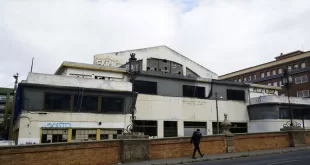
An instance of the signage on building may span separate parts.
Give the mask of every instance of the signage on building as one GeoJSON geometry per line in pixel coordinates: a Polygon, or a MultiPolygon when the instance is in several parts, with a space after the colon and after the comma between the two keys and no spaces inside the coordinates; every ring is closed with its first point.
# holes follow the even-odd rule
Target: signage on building
{"type": "Polygon", "coordinates": [[[122,58],[118,56],[110,55],[95,55],[94,58],[94,64],[97,65],[101,65],[107,67],[121,67],[119,66],[123,65],[122,58]]]}
{"type": "Polygon", "coordinates": [[[66,121],[62,122],[41,122],[39,123],[39,127],[44,128],[124,128],[125,124],[124,123],[116,122],[69,122],[66,121]]]}
{"type": "Polygon", "coordinates": [[[268,89],[258,88],[252,87],[254,88],[250,88],[250,92],[259,93],[274,94],[275,94],[276,90],[268,89]]]}

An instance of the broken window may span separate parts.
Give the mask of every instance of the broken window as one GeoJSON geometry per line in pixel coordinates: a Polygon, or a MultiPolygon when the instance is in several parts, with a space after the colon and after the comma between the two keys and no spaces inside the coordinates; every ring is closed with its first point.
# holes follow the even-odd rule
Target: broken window
{"type": "Polygon", "coordinates": [[[164,121],[164,137],[177,137],[177,121],[164,121]]]}
{"type": "Polygon", "coordinates": [[[96,96],[91,96],[79,95],[75,95],[74,98],[74,111],[77,112],[91,112],[95,113],[98,112],[98,97],[96,96]]]}
{"type": "Polygon", "coordinates": [[[202,135],[206,135],[207,133],[207,123],[205,122],[184,122],[184,136],[192,136],[193,132],[197,130],[198,129],[200,129],[200,131],[202,135]]]}
{"type": "Polygon", "coordinates": [[[42,136],[41,143],[52,143],[63,142],[67,142],[68,137],[68,133],[67,130],[60,130],[52,129],[48,130],[44,129],[42,131],[42,136]]]}
{"type": "Polygon", "coordinates": [[[123,112],[124,99],[122,98],[102,98],[102,112],[107,112],[118,113],[123,112]]]}
{"type": "Polygon", "coordinates": [[[45,108],[49,110],[70,110],[70,105],[71,95],[67,94],[45,94],[45,108]]]}
{"type": "Polygon", "coordinates": [[[205,87],[192,86],[184,85],[183,86],[183,96],[186,97],[190,97],[205,98],[205,87]]]}
{"type": "Polygon", "coordinates": [[[85,129],[73,129],[72,132],[72,141],[91,141],[96,140],[96,130],[94,129],[89,129],[91,130],[85,129]]]}
{"type": "Polygon", "coordinates": [[[157,94],[157,82],[143,81],[139,80],[135,80],[134,83],[134,91],[139,93],[146,94],[157,94]]]}
{"type": "Polygon", "coordinates": [[[135,123],[135,131],[140,132],[144,132],[145,135],[153,136],[157,136],[157,121],[153,121],[141,120],[136,120],[134,121],[135,123]]]}
{"type": "Polygon", "coordinates": [[[237,90],[227,89],[227,100],[234,100],[241,101],[245,101],[245,91],[241,90],[237,90]]]}

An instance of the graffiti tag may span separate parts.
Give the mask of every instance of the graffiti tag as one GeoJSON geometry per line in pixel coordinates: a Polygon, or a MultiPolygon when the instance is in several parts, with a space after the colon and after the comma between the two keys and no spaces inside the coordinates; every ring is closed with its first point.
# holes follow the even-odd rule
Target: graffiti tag
{"type": "Polygon", "coordinates": [[[55,122],[57,123],[48,123],[43,127],[55,127],[60,128],[58,127],[63,128],[71,127],[71,123],[59,122],[55,122]]]}

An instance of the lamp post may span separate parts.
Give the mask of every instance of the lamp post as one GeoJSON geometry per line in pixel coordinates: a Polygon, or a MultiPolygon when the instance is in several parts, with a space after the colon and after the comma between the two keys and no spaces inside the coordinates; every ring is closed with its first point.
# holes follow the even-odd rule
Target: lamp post
{"type": "Polygon", "coordinates": [[[127,126],[127,131],[132,132],[133,132],[135,127],[134,128],[135,112],[136,109],[135,104],[135,95],[134,82],[136,77],[140,72],[140,64],[136,57],[135,58],[135,53],[131,53],[130,56],[129,61],[126,66],[127,72],[129,79],[132,84],[132,102],[130,107],[131,117],[131,125],[128,126],[132,128],[129,128],[129,130],[127,126]]]}
{"type": "MultiPolygon", "coordinates": [[[[219,120],[218,107],[218,99],[217,92],[215,92],[216,105],[216,109],[217,121],[217,134],[219,134],[219,120]]],[[[222,99],[222,97],[219,98],[222,99]]]]}
{"type": "Polygon", "coordinates": [[[287,69],[285,69],[281,78],[281,81],[283,86],[286,90],[288,98],[289,109],[290,119],[290,126],[293,127],[293,115],[291,107],[290,98],[290,94],[289,90],[292,84],[293,83],[292,78],[289,73],[287,69]]]}

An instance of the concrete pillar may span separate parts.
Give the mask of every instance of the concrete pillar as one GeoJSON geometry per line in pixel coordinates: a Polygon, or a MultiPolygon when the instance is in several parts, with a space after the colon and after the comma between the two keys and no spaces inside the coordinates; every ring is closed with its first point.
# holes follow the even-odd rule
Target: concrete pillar
{"type": "Polygon", "coordinates": [[[147,70],[147,58],[143,58],[142,61],[142,70],[145,71],[147,70]]]}
{"type": "Polygon", "coordinates": [[[177,121],[177,129],[178,137],[183,137],[184,135],[184,122],[182,120],[178,120],[180,121],[177,121]]]}
{"type": "Polygon", "coordinates": [[[212,135],[213,134],[212,121],[207,121],[207,135],[212,135]]]}
{"type": "Polygon", "coordinates": [[[183,75],[184,76],[186,76],[186,66],[182,65],[183,75]]]}
{"type": "Polygon", "coordinates": [[[159,138],[163,138],[164,136],[164,121],[162,120],[158,120],[157,123],[157,137],[159,138]]]}

